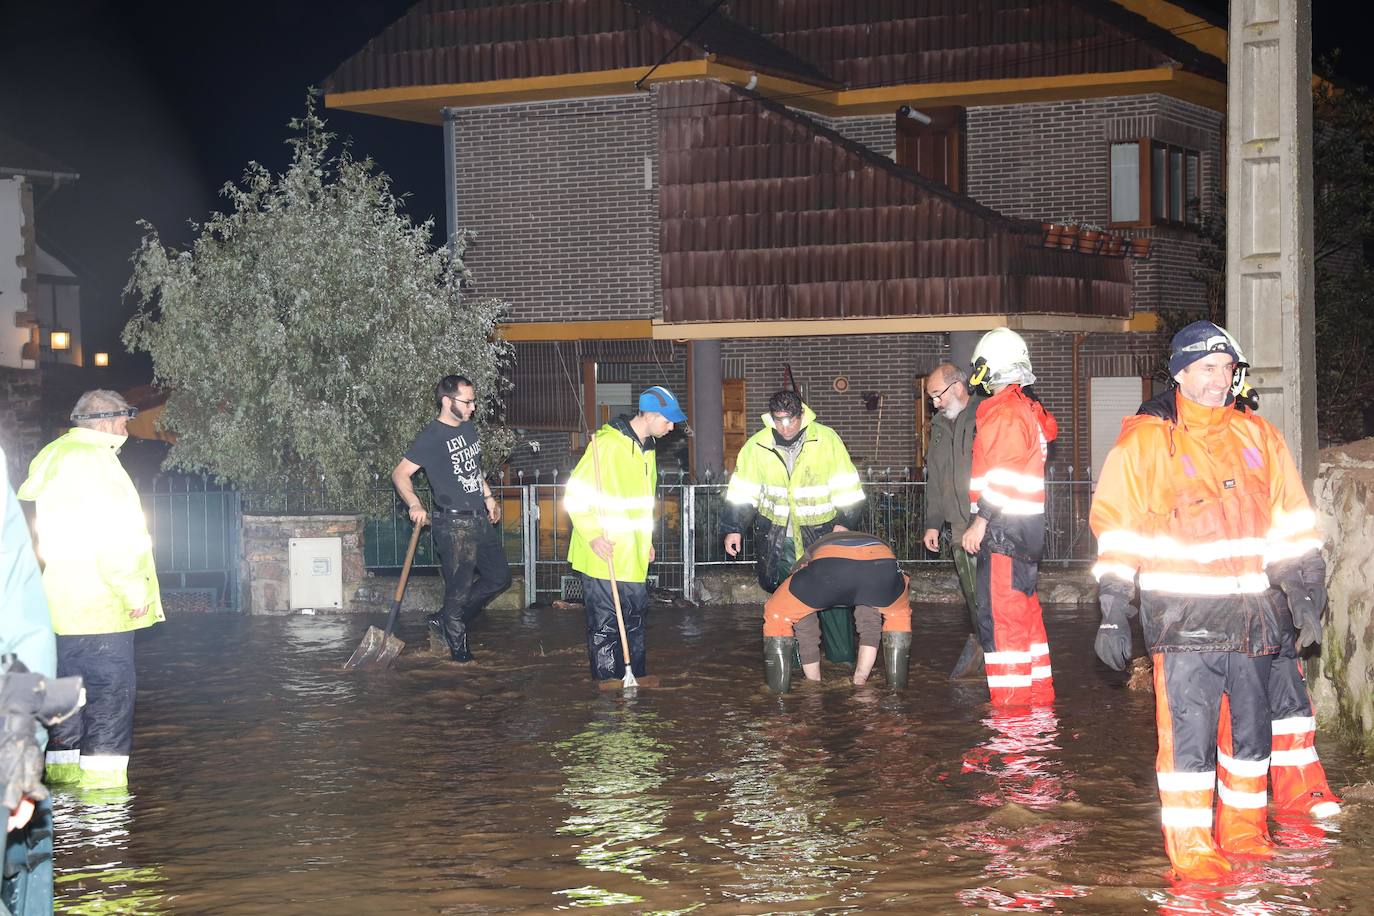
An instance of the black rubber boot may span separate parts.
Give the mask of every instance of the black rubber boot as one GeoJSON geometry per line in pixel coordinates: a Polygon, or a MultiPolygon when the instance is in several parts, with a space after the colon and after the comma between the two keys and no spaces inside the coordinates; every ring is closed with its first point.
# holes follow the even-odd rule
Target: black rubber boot
{"type": "Polygon", "coordinates": [[[909,654],[912,638],[912,632],[902,632],[891,631],[882,633],[881,645],[884,667],[889,684],[895,689],[904,689],[908,682],[908,668],[909,654]]]}
{"type": "Polygon", "coordinates": [[[451,617],[445,614],[441,616],[450,659],[457,662],[469,662],[474,659],[469,649],[467,624],[461,618],[451,617]]]}
{"type": "Polygon", "coordinates": [[[795,637],[764,637],[764,665],[765,681],[768,687],[777,693],[786,693],[790,691],[790,685],[796,641],[795,637]]]}

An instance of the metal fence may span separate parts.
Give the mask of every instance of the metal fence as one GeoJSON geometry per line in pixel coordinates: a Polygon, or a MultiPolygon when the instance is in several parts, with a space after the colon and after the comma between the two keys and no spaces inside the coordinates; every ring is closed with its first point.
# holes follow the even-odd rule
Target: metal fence
{"type": "MultiPolygon", "coordinates": [[[[241,512],[318,513],[336,511],[324,490],[297,488],[247,494],[194,477],[162,474],[143,490],[160,578],[186,590],[214,588],[221,604],[237,605],[241,512]]],[[[704,571],[729,565],[746,567],[755,560],[751,533],[745,531],[739,557],[726,556],[720,526],[725,504],[726,482],[692,483],[683,475],[660,475],[654,534],[655,562],[651,569],[651,586],[671,592],[692,595],[696,578],[704,571]]],[[[526,605],[566,596],[581,589],[566,559],[572,525],[564,507],[564,483],[554,482],[492,487],[502,506],[501,539],[512,573],[522,580],[526,605]]],[[[869,473],[863,483],[866,500],[860,527],[887,540],[904,567],[948,563],[951,549],[946,537],[937,553],[923,546],[925,482],[869,473]]],[[[1091,497],[1091,481],[1051,470],[1046,480],[1046,525],[1045,564],[1090,563],[1096,550],[1086,520],[1091,497]]],[[[364,525],[364,564],[370,572],[390,573],[400,569],[411,532],[409,513],[392,487],[379,485],[364,525]]],[[[428,528],[419,539],[413,569],[434,571],[439,564],[428,528]]],[[[417,485],[416,493],[429,507],[430,491],[417,485]]]]}

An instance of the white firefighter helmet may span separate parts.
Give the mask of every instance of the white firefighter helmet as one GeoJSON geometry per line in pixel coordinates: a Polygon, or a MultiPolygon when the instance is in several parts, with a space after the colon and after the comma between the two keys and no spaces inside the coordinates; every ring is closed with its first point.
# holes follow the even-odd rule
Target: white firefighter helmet
{"type": "Polygon", "coordinates": [[[1027,346],[1023,338],[1010,328],[997,328],[987,332],[979,341],[973,352],[971,367],[970,387],[1016,384],[1029,385],[1035,381],[1027,346]]]}

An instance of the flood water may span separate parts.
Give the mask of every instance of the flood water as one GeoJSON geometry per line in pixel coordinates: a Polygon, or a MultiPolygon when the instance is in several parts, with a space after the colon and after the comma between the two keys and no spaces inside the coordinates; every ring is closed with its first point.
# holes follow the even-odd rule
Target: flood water
{"type": "MultiPolygon", "coordinates": [[[[401,622],[407,649],[390,671],[369,675],[340,670],[371,619],[353,616],[183,616],[140,636],[137,727],[129,798],[97,802],[56,795],[58,912],[79,913],[507,913],[606,907],[622,913],[977,913],[1013,911],[1080,913],[1259,913],[1371,912],[1373,807],[1352,797],[1334,826],[1273,825],[1286,850],[1230,887],[1173,886],[1167,881],[1154,780],[1153,699],[1130,691],[1093,659],[1095,608],[1047,610],[1058,701],[1052,712],[994,714],[981,685],[947,680],[967,627],[961,607],[918,607],[909,690],[892,694],[878,672],[866,688],[850,687],[844,669],[826,664],[824,684],[777,697],[763,687],[758,609],[655,607],[649,618],[649,666],[662,685],[630,695],[595,690],[587,675],[581,611],[544,609],[487,613],[474,626],[475,665],[458,666],[431,658],[418,616],[401,622]]],[[[1366,782],[1369,767],[1330,740],[1318,740],[1334,787],[1366,782]]]]}

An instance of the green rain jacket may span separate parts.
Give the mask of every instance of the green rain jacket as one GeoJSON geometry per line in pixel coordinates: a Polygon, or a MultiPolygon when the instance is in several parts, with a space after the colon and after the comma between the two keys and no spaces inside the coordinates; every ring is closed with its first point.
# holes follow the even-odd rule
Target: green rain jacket
{"type": "Polygon", "coordinates": [[[655,440],[641,444],[625,419],[621,418],[597,430],[592,448],[588,448],[567,482],[564,504],[573,526],[567,558],[573,569],[597,579],[610,580],[609,565],[592,551],[590,542],[602,534],[614,543],[613,561],[616,581],[645,582],[652,548],[653,522],[657,482],[655,440]]]}
{"type": "Polygon", "coordinates": [[[864,508],[864,495],[859,476],[838,433],[817,421],[812,408],[803,404],[803,443],[790,475],[773,439],[774,423],[771,414],[762,414],[764,428],[749,438],[741,448],[726,493],[726,504],[721,523],[721,534],[741,533],[752,524],[756,524],[755,541],[759,581],[766,590],[772,591],[810,544],[831,531],[836,523],[855,529],[864,508]],[[783,545],[791,541],[791,556],[784,555],[783,545]]]}
{"type": "Polygon", "coordinates": [[[164,620],[151,542],[137,491],[116,456],[126,437],[85,428],[74,428],[44,448],[30,463],[29,476],[17,492],[20,499],[36,501],[39,551],[45,565],[43,581],[56,635],[85,635],[128,631],[146,627],[164,620]],[[149,613],[135,619],[130,612],[146,605],[149,613]]]}

